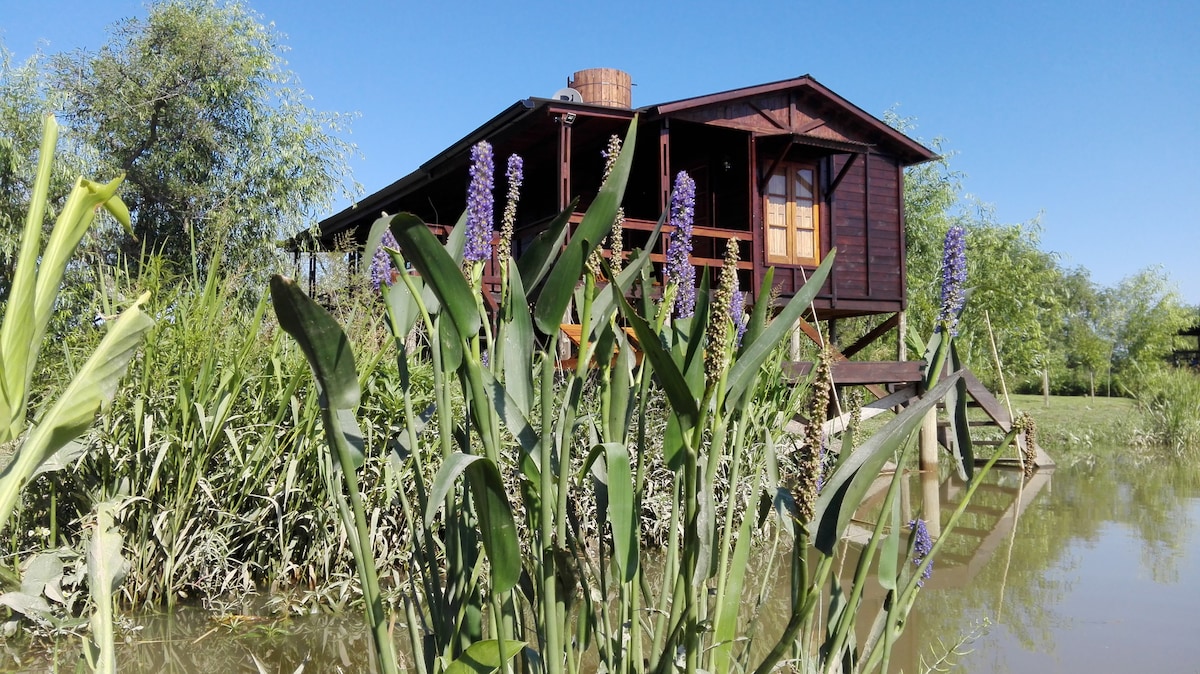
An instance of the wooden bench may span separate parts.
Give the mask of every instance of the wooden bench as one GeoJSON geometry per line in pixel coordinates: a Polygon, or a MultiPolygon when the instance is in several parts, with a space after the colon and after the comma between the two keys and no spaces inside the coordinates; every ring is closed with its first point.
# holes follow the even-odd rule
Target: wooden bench
{"type": "MultiPolygon", "coordinates": [[[[567,324],[560,324],[560,332],[574,345],[576,352],[582,347],[582,324],[567,324]]],[[[641,364],[642,354],[635,331],[629,327],[625,327],[624,330],[634,354],[635,364],[641,364]]],[[[560,369],[574,369],[577,364],[577,358],[567,358],[560,361],[560,369]]],[[[616,355],[616,348],[614,344],[614,364],[616,355]]],[[[592,368],[597,365],[593,358],[592,368]]]]}

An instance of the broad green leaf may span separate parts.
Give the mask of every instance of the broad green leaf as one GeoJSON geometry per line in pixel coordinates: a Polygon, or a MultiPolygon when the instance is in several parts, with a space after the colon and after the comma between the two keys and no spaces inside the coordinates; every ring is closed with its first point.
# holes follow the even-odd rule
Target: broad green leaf
{"type": "Polygon", "coordinates": [[[479,332],[481,321],[477,307],[475,293],[467,282],[460,265],[450,256],[425,223],[412,214],[402,213],[391,218],[391,228],[406,259],[416,268],[445,310],[461,338],[466,338],[479,332]]]}
{"type": "Polygon", "coordinates": [[[544,335],[556,335],[575,287],[582,275],[587,259],[591,252],[610,231],[623,195],[631,167],[637,132],[637,117],[631,121],[621,152],[612,171],[547,277],[545,286],[538,299],[534,316],[537,327],[544,335]]]}
{"type": "MultiPolygon", "coordinates": [[[[354,468],[359,468],[365,463],[365,445],[362,432],[352,410],[344,408],[335,409],[325,408],[322,412],[322,417],[325,427],[328,444],[339,454],[339,460],[343,453],[354,468]]],[[[336,466],[342,466],[340,459],[336,466]]]]}
{"type": "MultiPolygon", "coordinates": [[[[879,547],[880,551],[880,556],[877,569],[877,574],[880,585],[887,590],[896,590],[898,580],[898,558],[900,546],[901,534],[900,502],[901,490],[897,488],[890,489],[891,496],[881,517],[886,517],[890,520],[888,529],[879,547]]],[[[904,470],[897,468],[893,475],[893,481],[904,479],[904,470]]]]}
{"type": "Polygon", "coordinates": [[[435,477],[424,516],[425,527],[431,527],[434,516],[454,486],[459,475],[465,475],[475,501],[476,514],[479,519],[479,533],[492,567],[493,591],[503,593],[516,585],[521,571],[520,553],[515,523],[500,474],[495,464],[486,457],[455,452],[447,458],[435,477]]]}
{"type": "MultiPolygon", "coordinates": [[[[444,249],[457,267],[462,267],[466,236],[466,226],[467,212],[464,211],[448,234],[444,249]]],[[[431,288],[425,284],[422,298],[431,316],[440,312],[441,304],[431,288]]]]}
{"type": "MultiPolygon", "coordinates": [[[[540,437],[528,420],[520,406],[513,398],[504,385],[497,381],[489,370],[482,368],[480,370],[484,385],[484,392],[498,417],[502,419],[509,431],[517,440],[522,452],[531,461],[533,470],[540,472],[540,437]]],[[[526,476],[536,483],[538,476],[537,472],[526,476]]]]}
{"type": "Polygon", "coordinates": [[[679,416],[675,414],[669,414],[664,432],[663,446],[664,463],[668,468],[677,471],[682,467],[685,447],[685,435],[691,428],[684,429],[679,416]]]}
{"type": "MultiPolygon", "coordinates": [[[[398,282],[390,286],[382,285],[380,289],[386,303],[390,329],[394,339],[404,343],[420,315],[420,309],[417,300],[404,282],[398,282]]],[[[393,253],[392,258],[398,265],[402,265],[404,259],[400,256],[393,253]]],[[[418,278],[413,278],[414,287],[419,288],[423,287],[423,282],[418,278]]]]}
{"type": "Polygon", "coordinates": [[[565,242],[570,219],[578,205],[579,200],[577,196],[569,205],[552,220],[547,229],[538,234],[517,261],[517,265],[523,286],[527,289],[528,301],[535,302],[542,289],[540,284],[554,264],[565,242]]]}
{"type": "Polygon", "coordinates": [[[89,428],[102,405],[112,399],[119,380],[146,332],[154,322],[141,311],[141,306],[149,297],[148,293],[143,295],[112,324],[92,355],[76,373],[70,384],[27,437],[0,476],[0,530],[4,527],[22,488],[38,466],[89,428]]]}
{"type": "Polygon", "coordinates": [[[432,526],[434,516],[444,503],[447,496],[453,488],[458,478],[466,469],[469,464],[483,459],[483,456],[455,452],[446,458],[436,475],[429,493],[429,497],[424,515],[424,523],[427,528],[432,526]]]}
{"type": "Polygon", "coordinates": [[[526,646],[525,642],[517,641],[500,641],[492,639],[476,642],[469,647],[460,656],[446,667],[444,674],[491,674],[498,671],[505,663],[513,658],[526,646]]]}
{"type": "Polygon", "coordinates": [[[766,327],[766,319],[771,308],[767,300],[770,296],[773,285],[774,267],[768,267],[765,273],[757,295],[758,300],[754,303],[741,344],[738,351],[738,358],[756,341],[766,327]]]}
{"type": "Polygon", "coordinates": [[[528,417],[533,407],[533,353],[535,342],[531,316],[527,302],[523,283],[515,262],[509,261],[508,304],[504,312],[504,340],[500,347],[504,377],[504,386],[522,414],[528,417]]]}
{"type": "MultiPolygon", "coordinates": [[[[950,412],[950,432],[954,440],[953,453],[960,478],[968,482],[974,477],[974,455],[968,417],[967,383],[965,378],[959,378],[958,383],[946,397],[946,407],[950,412]]],[[[951,369],[956,372],[962,371],[963,367],[957,348],[957,343],[951,336],[950,341],[950,353],[951,369]]]]}
{"type": "Polygon", "coordinates": [[[635,391],[632,381],[632,373],[635,359],[632,347],[627,339],[623,330],[616,331],[618,349],[615,364],[612,370],[610,387],[611,399],[607,418],[605,422],[608,426],[608,434],[611,439],[624,438],[628,435],[631,425],[629,415],[634,403],[635,391]]]}
{"type": "Polygon", "coordinates": [[[314,372],[315,379],[323,396],[325,405],[332,409],[352,409],[358,405],[360,392],[354,358],[349,341],[336,320],[322,307],[310,299],[293,280],[279,275],[273,275],[270,282],[272,301],[281,328],[296,340],[314,372]]]}
{"type": "Polygon", "coordinates": [[[512,589],[519,581],[522,569],[520,546],[514,518],[503,480],[495,463],[487,458],[467,464],[465,470],[468,483],[471,488],[482,540],[491,565],[492,592],[502,594],[512,589]]]}
{"type": "Polygon", "coordinates": [[[884,465],[903,445],[919,426],[925,413],[945,397],[946,393],[962,376],[955,372],[900,413],[855,450],[834,472],[825,483],[817,500],[815,516],[816,530],[813,545],[825,555],[832,555],[834,548],[870,486],[884,465]]]}
{"type": "Polygon", "coordinates": [[[93,221],[97,210],[115,197],[117,188],[123,180],[123,175],[103,185],[82,178],[78,180],[57,220],[38,262],[37,269],[35,313],[34,317],[35,331],[33,339],[40,343],[53,310],[63,275],[81,240],[93,221]]]}
{"type": "Polygon", "coordinates": [[[763,332],[748,345],[744,347],[738,358],[731,367],[727,379],[725,405],[726,411],[731,411],[739,404],[742,396],[751,386],[757,378],[759,369],[774,349],[795,327],[796,321],[807,310],[823,284],[831,269],[836,255],[836,250],[831,250],[825,259],[805,284],[791,299],[787,305],[763,332]]]}
{"type": "Polygon", "coordinates": [[[115,651],[113,603],[113,596],[120,586],[128,572],[129,564],[122,556],[123,537],[115,525],[115,513],[119,506],[118,502],[110,500],[96,505],[96,522],[88,548],[87,563],[89,590],[92,599],[91,636],[85,643],[89,662],[94,672],[112,674],[117,671],[115,651]]]}
{"type": "Polygon", "coordinates": [[[123,176],[103,185],[81,178],[77,180],[52,229],[45,249],[40,249],[40,236],[46,205],[53,153],[57,137],[57,125],[52,115],[45,122],[37,174],[7,301],[4,321],[0,329],[0,420],[0,443],[15,439],[24,427],[29,388],[48,324],[56,303],[63,275],[82,238],[89,228],[99,207],[105,207],[129,230],[128,210],[115,194],[123,176]]]}
{"type": "Polygon", "coordinates": [[[613,536],[613,559],[624,583],[634,579],[638,566],[638,552],[639,520],[635,500],[630,453],[627,446],[622,443],[603,443],[606,460],[609,498],[607,513],[613,536]]]}
{"type": "Polygon", "coordinates": [[[29,378],[40,340],[34,340],[36,295],[35,288],[42,229],[53,165],[53,156],[58,134],[58,126],[52,114],[45,118],[35,183],[21,239],[21,245],[9,290],[3,324],[0,328],[0,399],[4,406],[0,410],[0,443],[14,439],[20,434],[24,423],[29,378]]]}
{"type": "Polygon", "coordinates": [[[742,603],[742,596],[751,546],[752,533],[751,528],[752,518],[748,511],[743,517],[726,578],[725,596],[721,605],[717,607],[717,613],[714,631],[714,664],[713,671],[722,672],[732,671],[730,667],[730,659],[737,630],[739,613],[742,603]]]}
{"type": "MultiPolygon", "coordinates": [[[[617,294],[617,301],[621,314],[634,330],[637,336],[645,358],[649,361],[670,403],[673,413],[678,415],[687,427],[693,427],[697,422],[699,413],[698,404],[680,370],[671,355],[663,346],[657,334],[632,308],[623,294],[617,294]]],[[[603,259],[601,263],[607,278],[612,279],[611,267],[603,259]]]]}

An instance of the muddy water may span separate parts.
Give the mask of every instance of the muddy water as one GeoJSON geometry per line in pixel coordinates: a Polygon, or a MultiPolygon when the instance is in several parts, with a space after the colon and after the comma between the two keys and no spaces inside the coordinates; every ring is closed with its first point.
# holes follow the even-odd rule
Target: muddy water
{"type": "MultiPolygon", "coordinates": [[[[1030,672],[1076,673],[1200,671],[1200,642],[1191,619],[1200,603],[1200,468],[1171,462],[1122,459],[1082,461],[1025,479],[1016,471],[997,470],[980,490],[956,534],[947,541],[893,658],[895,671],[922,672],[958,642],[968,639],[942,667],[970,674],[1030,672]]],[[[169,617],[139,616],[119,654],[121,672],[256,672],[255,657],[267,672],[292,672],[304,662],[306,672],[368,672],[369,637],[358,612],[267,621],[227,617],[216,621],[210,613],[184,610],[169,617]]],[[[913,513],[937,503],[946,519],[963,492],[961,483],[913,475],[906,484],[902,503],[913,513]]],[[[65,645],[57,663],[27,653],[0,666],[3,671],[72,671],[77,652],[65,645]]],[[[868,606],[879,604],[869,595],[868,606]]]]}

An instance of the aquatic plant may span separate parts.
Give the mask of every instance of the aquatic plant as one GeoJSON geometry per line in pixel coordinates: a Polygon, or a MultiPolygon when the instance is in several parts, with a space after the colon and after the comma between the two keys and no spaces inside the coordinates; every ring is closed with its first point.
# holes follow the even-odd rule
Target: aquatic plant
{"type": "MultiPolygon", "coordinates": [[[[498,243],[497,258],[503,264],[507,264],[507,260],[511,257],[511,246],[516,220],[517,207],[520,196],[520,191],[523,180],[523,159],[518,155],[512,154],[507,161],[506,176],[507,184],[506,201],[502,216],[500,237],[498,243]]],[[[390,237],[390,231],[384,235],[390,237]]],[[[388,246],[395,248],[394,244],[388,246]]]]}
{"type": "Polygon", "coordinates": [[[483,140],[471,148],[470,184],[467,203],[467,239],[463,262],[470,264],[481,263],[491,258],[491,241],[493,234],[493,210],[494,198],[492,194],[494,166],[492,146],[483,140]]]}
{"type": "MultiPolygon", "coordinates": [[[[932,549],[932,541],[924,518],[909,521],[908,526],[913,536],[912,549],[913,547],[912,560],[913,564],[921,566],[932,549]]],[[[918,586],[923,586],[923,581],[929,579],[932,574],[932,562],[924,565],[921,578],[918,582],[918,586]]]]}
{"type": "Polygon", "coordinates": [[[680,171],[676,176],[670,204],[670,224],[673,228],[667,250],[664,280],[669,287],[668,293],[673,292],[673,313],[680,318],[687,318],[693,314],[696,300],[695,279],[695,269],[690,260],[692,249],[692,234],[695,210],[695,181],[684,171],[680,171]]]}
{"type": "MultiPolygon", "coordinates": [[[[101,207],[116,218],[125,228],[130,229],[129,212],[116,193],[121,177],[103,185],[78,178],[51,231],[45,247],[40,246],[43,222],[49,204],[48,190],[58,129],[54,116],[45,117],[38,167],[0,332],[0,445],[13,442],[15,451],[0,476],[0,530],[6,527],[24,488],[37,471],[60,469],[85,449],[74,441],[88,430],[102,406],[109,402],[145,332],[154,324],[141,310],[146,294],[131,303],[106,329],[104,336],[55,401],[45,409],[31,429],[26,428],[34,372],[64,273],[81,241],[101,207]]],[[[112,517],[108,509],[101,506],[88,563],[93,605],[92,634],[85,651],[95,672],[115,672],[112,631],[112,603],[121,559],[120,538],[113,546],[110,533],[112,517]]],[[[27,605],[15,603],[8,594],[8,607],[27,605]]]]}
{"type": "Polygon", "coordinates": [[[389,286],[393,284],[396,271],[384,248],[395,248],[397,244],[389,232],[385,234],[380,247],[374,254],[369,268],[371,286],[377,293],[383,285],[389,286]]]}
{"type": "Polygon", "coordinates": [[[956,224],[951,226],[945,236],[942,267],[941,302],[936,329],[949,331],[952,336],[957,336],[957,324],[966,299],[966,289],[967,273],[965,243],[965,227],[956,224]]]}
{"type": "MultiPolygon", "coordinates": [[[[962,377],[950,332],[935,335],[928,348],[928,391],[858,447],[848,438],[820,487],[823,403],[810,421],[811,458],[801,462],[803,483],[795,496],[779,479],[780,426],[792,416],[796,395],[826,390],[827,381],[802,380],[788,387],[766,369],[826,279],[837,255],[835,250],[768,322],[768,302],[755,303],[738,347],[729,331],[712,330],[713,320],[731,321],[732,285],[727,277],[714,306],[707,268],[698,287],[686,279],[687,255],[668,255],[667,292],[691,292],[685,304],[651,302],[650,255],[668,215],[677,227],[670,243],[683,253],[691,209],[687,174],[681,174],[672,207],[620,273],[600,258],[605,285],[586,272],[590,256],[614,224],[631,165],[637,130],[634,122],[604,186],[564,246],[572,205],[517,260],[510,260],[493,342],[480,288],[461,274],[472,207],[442,245],[420,219],[404,213],[378,219],[367,238],[371,253],[389,230],[398,246],[387,250],[397,267],[415,269],[383,292],[400,378],[400,411],[386,450],[409,486],[395,493],[412,537],[412,558],[397,586],[416,671],[433,673],[473,661],[489,669],[574,673],[587,653],[608,672],[773,670],[787,657],[803,671],[834,672],[851,662],[859,671],[887,670],[890,650],[943,538],[934,541],[918,564],[901,564],[915,553],[901,547],[900,469],[891,480],[878,521],[846,584],[833,573],[846,529],[886,462],[904,465],[913,432],[941,400],[953,410],[951,435],[959,437],[962,377]],[[746,573],[754,536],[790,541],[791,610],[784,633],[764,645],[743,619],[744,596],[756,590],[746,573]],[[664,570],[652,578],[644,575],[640,516],[647,488],[650,450],[670,476],[664,570]],[[876,581],[890,594],[864,642],[855,641],[865,587],[876,581]],[[574,321],[581,336],[578,358],[561,372],[555,345],[561,323],[574,321]],[[432,365],[433,401],[417,406],[409,369],[424,361],[432,365]],[[666,400],[664,430],[649,429],[650,397],[666,400]],[[583,501],[596,503],[596,528],[584,528],[577,508],[583,501]],[[409,346],[417,324],[426,336],[427,356],[409,346]],[[728,349],[727,358],[705,356],[715,349],[728,349]],[[829,596],[836,611],[817,610],[829,596]],[[771,505],[760,520],[759,502],[771,505]]],[[[353,493],[354,456],[373,451],[348,441],[346,431],[355,427],[354,369],[347,336],[288,280],[275,278],[272,285],[276,313],[302,345],[324,393],[322,422],[341,463],[347,491],[353,493]]],[[[374,566],[363,549],[358,558],[367,597],[379,596],[366,567],[374,566]]],[[[955,445],[960,469],[970,478],[974,468],[969,444],[955,445]]],[[[977,484],[976,479],[943,530],[952,530],[977,484]]],[[[774,274],[768,271],[757,296],[769,297],[774,274]]],[[[382,643],[378,616],[368,618],[382,643]]]]}

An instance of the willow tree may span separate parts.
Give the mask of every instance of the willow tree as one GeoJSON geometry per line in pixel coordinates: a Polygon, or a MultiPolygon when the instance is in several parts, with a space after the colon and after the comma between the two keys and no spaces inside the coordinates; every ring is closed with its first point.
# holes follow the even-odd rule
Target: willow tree
{"type": "Polygon", "coordinates": [[[227,261],[247,270],[267,269],[275,252],[275,240],[309,225],[316,216],[327,211],[335,197],[348,193],[348,158],[354,147],[339,138],[346,116],[315,111],[282,57],[282,35],[244,5],[206,0],[168,0],[150,6],[146,19],[126,19],[110,27],[108,42],[96,52],[76,51],[51,58],[52,87],[63,96],[61,114],[111,171],[127,174],[124,198],[131,210],[138,242],[116,233],[125,252],[136,254],[145,246],[186,270],[221,251],[227,261]]]}

